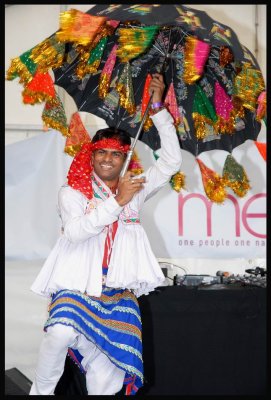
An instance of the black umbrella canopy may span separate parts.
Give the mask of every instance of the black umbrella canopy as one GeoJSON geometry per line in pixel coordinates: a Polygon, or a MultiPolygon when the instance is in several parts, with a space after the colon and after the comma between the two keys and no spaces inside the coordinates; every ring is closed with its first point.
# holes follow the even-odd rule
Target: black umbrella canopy
{"type": "MultiPolygon", "coordinates": [[[[245,92],[242,87],[247,85],[246,77],[250,74],[249,82],[253,83],[253,77],[258,79],[255,89],[258,94],[265,89],[258,64],[249,50],[242,46],[233,30],[209,17],[205,12],[179,5],[161,5],[101,4],[93,7],[87,13],[91,15],[104,16],[111,20],[117,20],[121,23],[109,37],[101,58],[99,69],[94,74],[87,74],[81,78],[77,76],[78,55],[72,43],[65,43],[69,62],[64,63],[61,67],[53,70],[55,77],[55,84],[61,86],[71,95],[80,111],[85,111],[103,118],[109,126],[116,126],[125,130],[134,138],[136,134],[142,118],[141,110],[144,92],[144,86],[147,75],[162,70],[166,86],[165,96],[173,84],[179,118],[176,126],[181,148],[195,155],[208,150],[219,149],[230,151],[248,139],[256,140],[261,127],[261,122],[256,120],[255,106],[245,107],[235,104],[238,110],[234,116],[234,126],[228,134],[224,128],[216,128],[218,120],[215,104],[219,101],[229,101],[225,108],[233,107],[231,101],[241,86],[243,99],[238,98],[240,103],[244,103],[245,92]],[[159,26],[157,33],[152,42],[143,53],[129,61],[133,95],[135,101],[136,111],[132,114],[121,106],[116,86],[125,67],[124,63],[117,57],[112,73],[109,92],[103,100],[99,95],[99,78],[105,64],[114,46],[119,43],[119,27],[128,26],[132,29],[136,26],[154,26],[159,26]],[[209,46],[209,53],[198,80],[188,83],[184,80],[185,68],[185,49],[187,38],[194,38],[209,46]],[[194,116],[200,113],[204,116],[204,135],[200,136],[200,121],[196,132],[194,116]],[[230,51],[230,56],[222,56],[225,49],[230,51]],[[247,65],[244,73],[242,68],[247,65]]],[[[160,149],[160,139],[154,126],[142,131],[139,139],[155,150],[160,149]]]]}
{"type": "Polygon", "coordinates": [[[121,4],[99,4],[91,8],[87,13],[94,15],[104,16],[124,22],[133,20],[145,25],[157,25],[161,26],[165,25],[170,26],[174,25],[178,26],[202,39],[210,41],[214,44],[221,45],[227,44],[233,48],[234,56],[240,60],[244,58],[243,50],[236,34],[230,27],[212,19],[206,12],[185,6],[181,4],[145,4],[141,5],[121,4]]]}

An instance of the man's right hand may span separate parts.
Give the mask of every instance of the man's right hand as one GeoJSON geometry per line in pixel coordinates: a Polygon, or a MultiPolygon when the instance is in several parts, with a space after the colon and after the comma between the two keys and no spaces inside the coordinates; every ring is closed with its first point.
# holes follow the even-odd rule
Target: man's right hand
{"type": "Polygon", "coordinates": [[[118,188],[117,191],[117,196],[116,194],[115,199],[121,207],[125,205],[133,198],[134,194],[138,192],[143,188],[143,184],[145,183],[145,177],[137,178],[129,171],[127,171],[124,176],[119,178],[118,188]]]}
{"type": "Polygon", "coordinates": [[[161,102],[162,102],[162,98],[165,87],[164,80],[162,75],[157,73],[155,73],[152,75],[152,79],[149,86],[149,93],[150,95],[153,94],[152,103],[161,102]]]}

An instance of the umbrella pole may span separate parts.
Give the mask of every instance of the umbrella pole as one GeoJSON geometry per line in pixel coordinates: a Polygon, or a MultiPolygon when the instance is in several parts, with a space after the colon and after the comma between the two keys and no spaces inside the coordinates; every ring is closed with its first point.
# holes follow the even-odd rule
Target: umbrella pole
{"type": "Polygon", "coordinates": [[[134,149],[138,139],[141,132],[147,116],[151,103],[153,95],[152,93],[149,100],[145,111],[140,125],[137,132],[133,142],[129,151],[128,151],[126,159],[121,172],[119,177],[123,177],[125,173],[126,173],[132,157],[134,149]]]}
{"type": "MultiPolygon", "coordinates": [[[[145,111],[140,125],[130,150],[128,151],[126,159],[119,177],[123,177],[127,170],[133,154],[134,149],[138,139],[141,132],[147,116],[151,103],[153,95],[153,93],[152,93],[149,100],[145,111]]],[[[167,65],[168,59],[168,57],[165,57],[165,59],[162,65],[161,69],[159,73],[162,74],[164,71],[167,65]]]]}

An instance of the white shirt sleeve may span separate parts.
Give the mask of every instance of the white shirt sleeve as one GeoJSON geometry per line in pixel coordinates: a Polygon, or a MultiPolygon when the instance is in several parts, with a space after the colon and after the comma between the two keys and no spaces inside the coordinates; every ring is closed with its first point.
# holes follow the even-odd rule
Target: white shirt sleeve
{"type": "Polygon", "coordinates": [[[102,202],[94,209],[89,213],[85,214],[84,208],[87,202],[82,199],[82,194],[68,186],[60,188],[58,199],[64,233],[64,234],[71,242],[78,243],[86,240],[93,236],[98,235],[104,228],[106,226],[112,223],[118,219],[120,213],[123,209],[112,196],[102,202]]]}
{"type": "Polygon", "coordinates": [[[139,197],[144,197],[145,200],[149,198],[170,180],[172,176],[180,170],[182,159],[181,151],[173,119],[169,112],[165,109],[164,109],[151,117],[157,130],[161,140],[161,147],[159,157],[153,166],[149,168],[146,172],[140,175],[146,177],[146,182],[143,189],[139,193],[139,197]]]}

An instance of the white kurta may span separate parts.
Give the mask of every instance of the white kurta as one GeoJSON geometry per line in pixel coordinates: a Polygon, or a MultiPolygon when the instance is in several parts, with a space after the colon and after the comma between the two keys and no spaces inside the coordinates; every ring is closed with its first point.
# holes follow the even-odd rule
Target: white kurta
{"type": "Polygon", "coordinates": [[[63,232],[49,255],[31,288],[35,293],[49,297],[53,293],[63,289],[75,290],[90,295],[100,297],[102,290],[102,265],[105,239],[109,225],[118,219],[118,227],[115,237],[108,269],[106,285],[110,287],[131,289],[137,297],[143,294],[147,294],[161,284],[165,279],[157,260],[153,253],[145,231],[138,221],[139,217],[139,212],[145,201],[153,195],[170,180],[171,176],[180,170],[182,158],[178,140],[172,117],[167,110],[163,110],[151,117],[161,137],[161,147],[158,161],[143,174],[147,179],[143,189],[133,197],[131,201],[124,207],[119,206],[109,188],[95,175],[96,179],[110,195],[107,199],[101,200],[94,198],[90,201],[80,192],[67,185],[62,186],[59,192],[59,208],[63,225],[63,232]]]}

